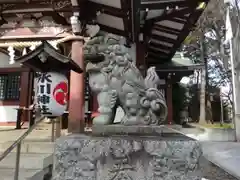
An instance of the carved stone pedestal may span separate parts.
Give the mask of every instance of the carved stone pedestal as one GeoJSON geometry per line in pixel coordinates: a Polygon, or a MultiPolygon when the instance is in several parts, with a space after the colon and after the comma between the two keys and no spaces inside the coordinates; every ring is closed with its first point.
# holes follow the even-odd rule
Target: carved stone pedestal
{"type": "Polygon", "coordinates": [[[182,135],[175,133],[166,127],[127,127],[125,131],[129,131],[131,128],[135,128],[135,133],[132,129],[130,135],[126,135],[130,132],[123,132],[123,127],[118,133],[117,127],[113,125],[101,129],[107,132],[106,133],[91,135],[72,135],[59,138],[56,143],[55,152],[55,160],[53,176],[53,180],[201,180],[201,174],[199,170],[199,163],[202,153],[199,143],[182,135]],[[108,134],[111,129],[117,130],[116,135],[107,136],[108,134]],[[151,128],[153,133],[155,135],[151,135],[151,128]]]}

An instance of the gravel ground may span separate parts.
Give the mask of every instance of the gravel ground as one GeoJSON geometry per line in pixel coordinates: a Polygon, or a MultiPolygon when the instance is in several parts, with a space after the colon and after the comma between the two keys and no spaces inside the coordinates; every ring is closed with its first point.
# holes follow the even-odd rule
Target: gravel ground
{"type": "Polygon", "coordinates": [[[205,178],[208,180],[240,180],[236,178],[229,174],[225,171],[212,163],[205,159],[203,159],[204,163],[203,162],[203,166],[201,166],[202,171],[204,175],[204,179],[205,178]]]}

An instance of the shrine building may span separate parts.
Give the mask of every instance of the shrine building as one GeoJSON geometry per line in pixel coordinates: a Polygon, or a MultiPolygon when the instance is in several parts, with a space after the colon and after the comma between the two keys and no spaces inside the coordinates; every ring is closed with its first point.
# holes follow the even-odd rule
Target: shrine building
{"type": "MultiPolygon", "coordinates": [[[[183,76],[187,76],[193,73],[195,69],[201,69],[202,65],[195,65],[186,61],[178,51],[182,43],[194,28],[197,21],[206,7],[208,0],[168,0],[164,1],[146,0],[48,0],[0,0],[1,11],[0,16],[0,125],[8,125],[15,124],[17,119],[17,107],[28,107],[33,103],[35,74],[29,67],[25,67],[21,64],[15,62],[15,59],[20,57],[34,50],[41,45],[43,40],[48,42],[57,52],[66,57],[70,57],[74,61],[84,70],[84,40],[77,37],[82,36],[87,39],[96,35],[100,32],[110,33],[122,39],[126,47],[128,47],[131,55],[137,66],[144,76],[148,67],[155,66],[158,74],[162,81],[160,89],[164,90],[168,108],[168,122],[173,123],[173,114],[172,85],[180,81],[183,76]]],[[[78,132],[84,121],[85,116],[81,109],[85,108],[85,114],[89,113],[93,115],[97,112],[98,107],[95,96],[89,91],[87,78],[87,74],[78,74],[74,72],[69,72],[68,76],[70,84],[69,94],[68,127],[70,132],[78,132]]],[[[25,110],[21,117],[22,121],[27,122],[32,118],[32,113],[25,110]]]]}

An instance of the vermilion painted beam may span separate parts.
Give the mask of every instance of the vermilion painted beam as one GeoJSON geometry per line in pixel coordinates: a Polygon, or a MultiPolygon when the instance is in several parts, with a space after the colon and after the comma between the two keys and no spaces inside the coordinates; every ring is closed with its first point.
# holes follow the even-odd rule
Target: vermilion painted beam
{"type": "MultiPolygon", "coordinates": [[[[85,97],[84,88],[85,84],[84,79],[84,73],[81,74],[71,71],[70,76],[70,84],[69,105],[69,109],[68,128],[68,132],[73,133],[80,133],[84,132],[85,123],[84,114],[84,107],[85,97]]],[[[72,44],[72,59],[83,69],[84,69],[83,48],[83,42],[79,41],[73,41],[72,44]]]]}

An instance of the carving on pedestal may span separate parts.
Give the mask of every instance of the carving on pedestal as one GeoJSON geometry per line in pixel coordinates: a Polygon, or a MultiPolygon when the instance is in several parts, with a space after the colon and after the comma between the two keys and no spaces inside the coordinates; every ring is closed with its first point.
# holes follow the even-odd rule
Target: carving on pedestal
{"type": "MultiPolygon", "coordinates": [[[[194,142],[195,141],[183,142],[179,141],[161,142],[152,141],[146,143],[145,146],[146,151],[152,156],[152,157],[149,163],[150,174],[153,180],[163,180],[161,179],[166,180],[164,179],[171,180],[177,179],[180,177],[184,176],[188,177],[193,175],[193,172],[197,171],[198,167],[199,158],[201,157],[202,153],[201,149],[198,143],[194,142]]],[[[199,174],[195,174],[197,179],[199,174]]]]}
{"type": "Polygon", "coordinates": [[[128,180],[133,180],[132,173],[136,172],[136,168],[134,164],[130,161],[132,160],[131,157],[132,153],[135,153],[141,149],[139,148],[135,148],[133,143],[125,140],[120,140],[118,141],[112,141],[110,148],[110,157],[113,162],[113,166],[108,169],[108,173],[106,177],[105,176],[106,180],[123,180],[121,179],[128,180]]]}
{"type": "Polygon", "coordinates": [[[192,180],[200,180],[198,164],[200,158],[202,154],[201,148],[196,141],[175,141],[147,140],[141,139],[137,140],[125,138],[90,138],[86,136],[79,138],[70,138],[64,141],[58,142],[55,151],[55,168],[53,177],[53,180],[63,180],[67,179],[72,180],[78,178],[78,180],[153,180],[173,180],[177,179],[192,180]]]}
{"type": "Polygon", "coordinates": [[[91,141],[85,141],[81,142],[72,140],[71,142],[65,141],[59,146],[56,146],[55,151],[55,161],[56,159],[55,171],[59,173],[54,174],[54,178],[52,178],[56,180],[65,179],[74,179],[74,177],[79,177],[79,180],[95,180],[95,174],[96,168],[94,162],[95,159],[93,151],[91,151],[87,153],[84,151],[88,145],[89,143],[91,146],[91,141]],[[63,172],[62,169],[66,169],[63,172]]]}
{"type": "Polygon", "coordinates": [[[103,54],[105,57],[104,61],[99,63],[92,62],[87,64],[87,71],[89,74],[89,79],[90,89],[97,94],[99,106],[100,115],[93,120],[93,124],[112,124],[115,117],[115,113],[118,106],[122,107],[125,113],[125,115],[121,121],[122,124],[127,125],[156,125],[163,124],[167,116],[167,108],[164,95],[157,88],[159,82],[160,82],[154,67],[151,67],[148,72],[147,77],[144,79],[139,71],[136,67],[131,58],[126,47],[120,44],[120,40],[110,35],[96,37],[89,41],[85,49],[85,53],[90,54],[103,54]]]}

